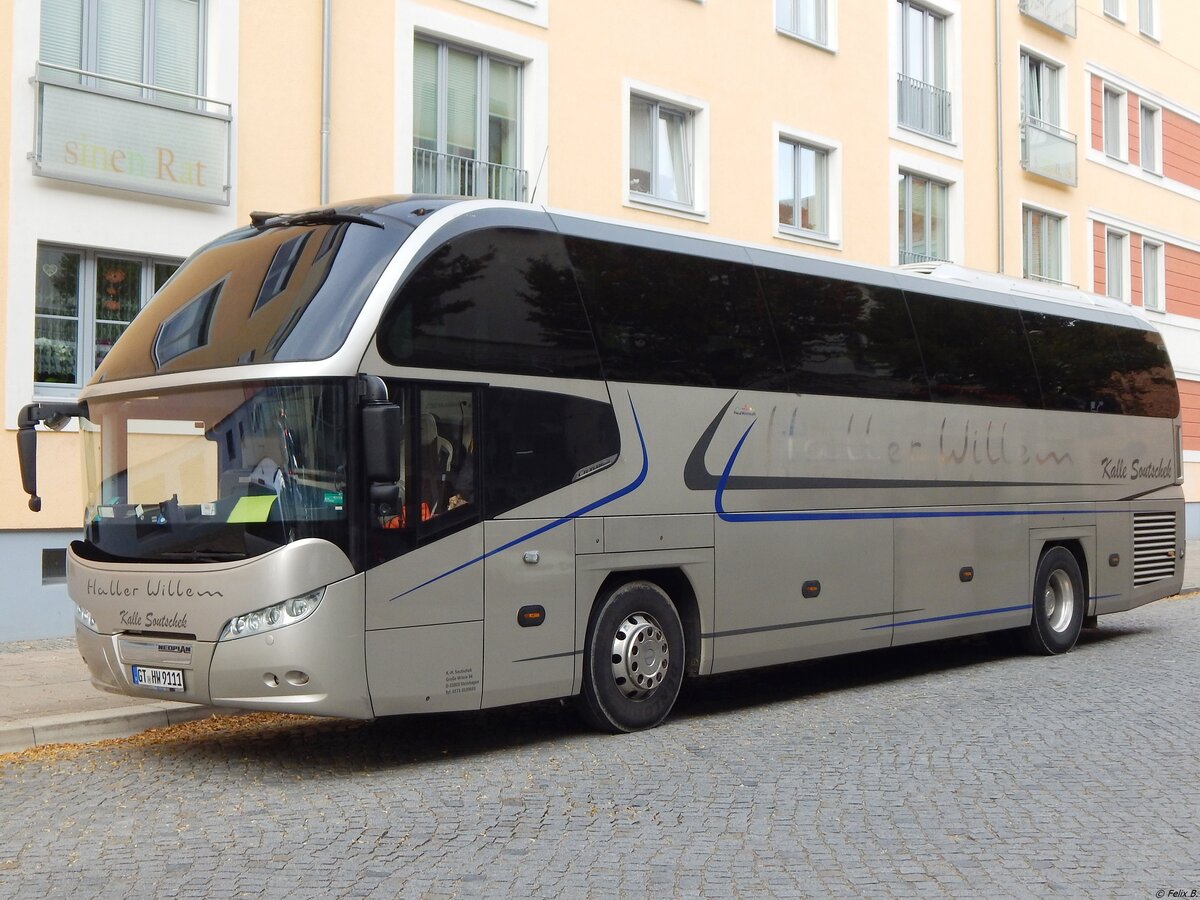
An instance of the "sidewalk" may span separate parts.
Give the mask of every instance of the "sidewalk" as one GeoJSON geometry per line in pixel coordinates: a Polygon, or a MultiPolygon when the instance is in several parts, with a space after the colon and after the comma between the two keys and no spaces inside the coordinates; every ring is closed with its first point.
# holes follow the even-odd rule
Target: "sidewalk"
{"type": "MultiPolygon", "coordinates": [[[[88,673],[72,638],[0,644],[0,755],[52,743],[92,741],[131,735],[148,729],[204,718],[222,712],[208,707],[169,701],[145,700],[102,692],[91,685],[88,673]]],[[[1200,540],[1187,543],[1183,593],[1200,590],[1200,540]]]]}

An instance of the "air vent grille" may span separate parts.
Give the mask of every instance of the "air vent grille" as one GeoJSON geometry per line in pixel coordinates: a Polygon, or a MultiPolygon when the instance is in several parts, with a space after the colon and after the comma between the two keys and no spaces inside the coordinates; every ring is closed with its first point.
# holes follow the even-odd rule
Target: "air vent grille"
{"type": "Polygon", "coordinates": [[[1176,514],[1172,512],[1146,512],[1134,514],[1134,587],[1173,577],[1176,572],[1176,514]]]}

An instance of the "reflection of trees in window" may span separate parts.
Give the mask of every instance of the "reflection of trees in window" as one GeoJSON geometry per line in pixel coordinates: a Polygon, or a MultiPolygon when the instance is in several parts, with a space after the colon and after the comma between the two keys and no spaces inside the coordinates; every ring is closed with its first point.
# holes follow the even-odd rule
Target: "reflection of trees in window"
{"type": "Polygon", "coordinates": [[[1134,405],[1125,382],[1124,359],[1118,339],[1120,328],[1106,324],[1043,314],[1022,312],[1047,409],[1104,412],[1111,413],[1133,412],[1125,407],[1134,405]]]}
{"type": "Polygon", "coordinates": [[[806,274],[759,269],[759,276],[780,342],[793,391],[807,393],[922,400],[928,397],[919,353],[903,298],[898,291],[850,281],[842,281],[806,274]]]}
{"type": "Polygon", "coordinates": [[[494,229],[462,235],[445,244],[427,258],[399,292],[381,327],[380,350],[385,359],[396,364],[569,377],[600,378],[593,341],[561,240],[555,235],[521,229],[494,229]]]}
{"type": "Polygon", "coordinates": [[[998,406],[1042,408],[1042,398],[1019,313],[1014,309],[905,293],[918,336],[933,400],[998,406]]]}
{"type": "Polygon", "coordinates": [[[567,238],[568,249],[578,275],[608,378],[657,383],[754,388],[782,387],[780,359],[750,266],[605,242],[567,238]]]}
{"type": "Polygon", "coordinates": [[[1178,415],[1180,409],[1176,382],[1172,366],[1161,336],[1155,331],[1122,330],[1119,337],[1126,370],[1121,378],[1125,412],[1139,415],[1170,418],[1178,415]]]}

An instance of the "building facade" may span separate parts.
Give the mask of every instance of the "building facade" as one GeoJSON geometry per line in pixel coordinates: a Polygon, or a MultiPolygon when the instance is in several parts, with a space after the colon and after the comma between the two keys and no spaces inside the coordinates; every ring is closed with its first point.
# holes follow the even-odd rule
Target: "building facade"
{"type": "Polygon", "coordinates": [[[0,594],[0,641],[68,634],[73,612],[62,585],[63,550],[80,525],[79,451],[72,430],[43,436],[39,450],[44,512],[28,513],[17,473],[15,426],[19,409],[31,400],[72,398],[136,312],[195,246],[248,220],[251,209],[283,211],[382,193],[432,192],[500,197],[881,265],[939,261],[1108,294],[1132,305],[1163,330],[1180,379],[1190,535],[1200,534],[1200,88],[1192,52],[1200,37],[1200,19],[1191,0],[552,0],[0,0],[0,137],[7,154],[0,172],[0,368],[6,430],[0,438],[4,501],[0,509],[0,552],[10,561],[9,590],[0,594]]]}

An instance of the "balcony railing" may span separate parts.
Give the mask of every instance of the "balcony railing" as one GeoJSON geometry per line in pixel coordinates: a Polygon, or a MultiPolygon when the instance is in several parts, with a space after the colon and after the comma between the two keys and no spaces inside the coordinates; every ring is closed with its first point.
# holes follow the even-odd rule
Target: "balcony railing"
{"type": "Polygon", "coordinates": [[[951,140],[952,132],[951,95],[949,91],[901,73],[898,78],[898,121],[901,126],[947,141],[951,140]]]}
{"type": "Polygon", "coordinates": [[[527,174],[523,169],[415,147],[413,153],[413,192],[488,198],[526,202],[527,174]]]}
{"type": "Polygon", "coordinates": [[[32,158],[35,175],[207,203],[228,205],[230,184],[231,104],[196,95],[72,68],[38,62],[32,82],[37,90],[35,146],[32,158]]]}
{"type": "Polygon", "coordinates": [[[1019,0],[1019,8],[1022,13],[1070,37],[1076,37],[1076,0],[1019,0]]]}
{"type": "Polygon", "coordinates": [[[1076,136],[1052,124],[1027,116],[1021,123],[1021,165],[1026,171],[1070,186],[1077,186],[1076,136]]]}
{"type": "Polygon", "coordinates": [[[945,257],[930,255],[906,249],[900,249],[899,254],[899,265],[928,264],[935,264],[949,262],[945,257]]]}

